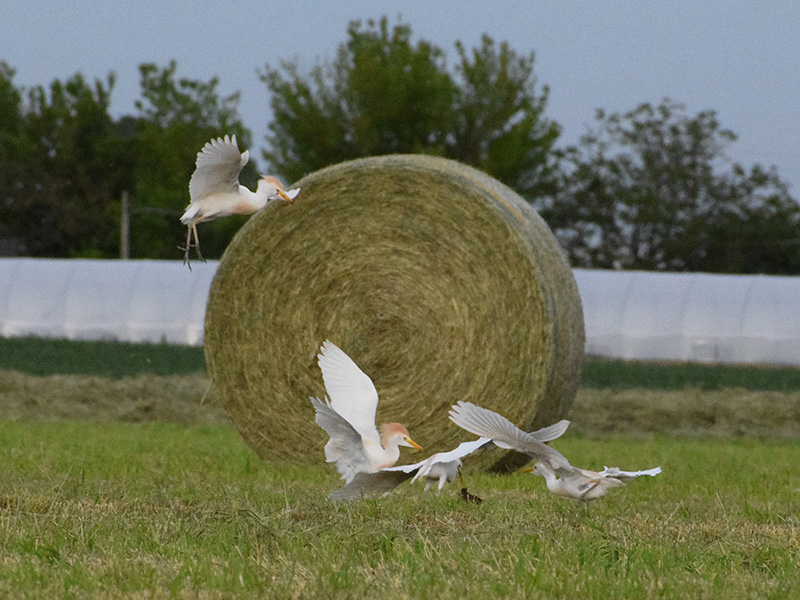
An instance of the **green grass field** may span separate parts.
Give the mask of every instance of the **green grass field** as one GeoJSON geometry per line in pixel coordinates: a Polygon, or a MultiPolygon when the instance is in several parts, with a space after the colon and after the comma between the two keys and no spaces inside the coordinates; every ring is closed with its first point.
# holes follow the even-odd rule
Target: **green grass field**
{"type": "Polygon", "coordinates": [[[26,338],[0,338],[0,370],[13,370],[33,375],[76,374],[116,377],[126,377],[146,373],[157,375],[171,375],[195,373],[206,370],[202,347],[176,346],[164,344],[134,344],[118,342],[87,342],[58,339],[26,338]]]}
{"type": "Polygon", "coordinates": [[[721,441],[659,437],[584,439],[568,436],[556,445],[577,464],[663,465],[662,476],[637,481],[585,509],[573,501],[548,495],[540,478],[520,473],[509,476],[468,475],[469,490],[485,499],[481,506],[463,503],[452,486],[438,496],[407,484],[390,497],[334,506],[324,497],[340,483],[330,465],[263,465],[227,425],[181,426],[166,424],[62,423],[0,423],[4,483],[0,498],[0,596],[11,598],[459,598],[791,598],[800,592],[800,501],[800,443],[757,440],[721,441]]]}
{"type": "Polygon", "coordinates": [[[459,598],[800,598],[800,442],[791,428],[778,437],[763,435],[765,424],[800,420],[798,370],[588,362],[574,414],[577,425],[554,443],[576,466],[663,467],[661,476],[637,480],[585,508],[573,501],[549,495],[542,479],[521,473],[501,476],[466,471],[469,490],[485,500],[480,506],[462,502],[456,486],[448,486],[439,497],[407,483],[389,497],[333,506],[325,496],[341,484],[333,467],[324,463],[322,447],[318,464],[264,464],[242,441],[217,407],[198,404],[206,389],[201,349],[35,340],[0,340],[0,424],[0,598],[459,598]],[[734,423],[731,435],[680,434],[684,427],[646,429],[661,421],[723,421],[734,423]],[[748,435],[742,419],[775,407],[780,410],[748,435]],[[631,433],[607,433],[610,419],[625,420],[631,433]],[[593,421],[586,418],[602,404],[608,413],[593,421]]]}

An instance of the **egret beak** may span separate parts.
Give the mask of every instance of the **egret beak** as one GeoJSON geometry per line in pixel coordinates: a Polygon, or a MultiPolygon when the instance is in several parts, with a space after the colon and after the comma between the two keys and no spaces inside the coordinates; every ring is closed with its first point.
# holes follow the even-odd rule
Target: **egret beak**
{"type": "Polygon", "coordinates": [[[417,450],[422,450],[423,448],[409,437],[404,437],[404,441],[411,447],[416,449],[417,450]]]}
{"type": "Polygon", "coordinates": [[[285,201],[291,204],[293,201],[291,197],[286,194],[283,190],[277,189],[277,194],[285,201]]]}
{"type": "Polygon", "coordinates": [[[542,471],[538,470],[538,467],[541,465],[538,461],[533,467],[529,467],[521,470],[526,473],[531,473],[535,475],[542,476],[542,471]]]}

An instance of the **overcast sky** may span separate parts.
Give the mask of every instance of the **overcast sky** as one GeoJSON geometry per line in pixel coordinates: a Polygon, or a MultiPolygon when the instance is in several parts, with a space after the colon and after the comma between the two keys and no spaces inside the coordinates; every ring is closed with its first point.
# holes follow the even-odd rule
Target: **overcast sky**
{"type": "Polygon", "coordinates": [[[16,86],[47,84],[80,71],[90,79],[116,72],[117,82],[112,97],[112,114],[135,114],[134,101],[140,97],[138,65],[150,61],[164,67],[172,58],[178,61],[178,76],[205,80],[218,75],[222,95],[242,91],[240,110],[246,126],[253,130],[256,147],[262,147],[269,115],[267,90],[256,74],[266,64],[296,57],[305,68],[332,58],[350,20],[389,16],[393,25],[398,16],[411,25],[415,38],[426,38],[454,57],[453,43],[459,39],[469,48],[477,45],[483,32],[523,54],[535,51],[538,81],[551,87],[547,116],[564,126],[560,145],[573,144],[593,121],[595,109],[624,113],[643,102],[658,103],[666,96],[685,104],[691,115],[706,109],[716,110],[722,125],[740,136],[729,152],[732,158],[747,167],[753,164],[776,165],[782,178],[790,183],[792,196],[800,200],[800,1],[681,0],[661,1],[574,0],[570,2],[444,0],[379,2],[374,0],[281,0],[254,2],[245,0],[173,2],[167,0],[107,1],[6,0],[0,13],[0,57],[16,69],[16,86]]]}

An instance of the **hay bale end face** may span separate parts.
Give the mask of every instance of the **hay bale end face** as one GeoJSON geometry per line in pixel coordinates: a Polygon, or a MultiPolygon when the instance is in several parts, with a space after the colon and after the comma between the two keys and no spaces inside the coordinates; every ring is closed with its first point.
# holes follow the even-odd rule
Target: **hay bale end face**
{"type": "MultiPolygon", "coordinates": [[[[316,425],[308,397],[325,395],[316,356],[325,338],[337,344],[372,378],[379,393],[378,422],[402,422],[428,453],[450,449],[471,436],[448,421],[448,409],[462,399],[496,410],[527,430],[548,424],[565,416],[575,395],[583,357],[584,337],[581,303],[572,273],[552,233],[529,205],[508,188],[475,169],[444,159],[413,155],[398,155],[350,161],[315,172],[296,183],[303,189],[293,205],[272,202],[242,228],[223,256],[211,287],[206,314],[205,349],[207,364],[217,390],[244,440],[265,460],[324,460],[325,433],[316,425]]],[[[470,464],[499,469],[513,468],[525,462],[517,455],[494,450],[471,459],[470,464]]],[[[412,453],[400,458],[418,460],[412,453]]]]}

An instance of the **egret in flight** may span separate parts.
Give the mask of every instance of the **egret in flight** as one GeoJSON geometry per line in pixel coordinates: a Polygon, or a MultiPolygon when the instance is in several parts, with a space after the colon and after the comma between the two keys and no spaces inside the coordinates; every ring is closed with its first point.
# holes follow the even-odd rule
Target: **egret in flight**
{"type": "Polygon", "coordinates": [[[471,433],[492,439],[495,445],[523,453],[536,459],[537,465],[528,471],[544,477],[548,488],[554,494],[571,497],[586,501],[604,496],[611,488],[625,485],[624,481],[644,475],[654,476],[662,472],[660,467],[642,471],[622,471],[617,468],[606,468],[601,472],[589,471],[572,466],[563,455],[542,443],[531,434],[526,433],[515,426],[509,420],[495,412],[468,402],[461,402],[453,406],[450,415],[452,421],[471,433]]]}
{"type": "Polygon", "coordinates": [[[343,479],[348,483],[359,473],[371,473],[394,465],[399,457],[401,446],[422,449],[411,437],[406,427],[398,423],[389,423],[382,425],[380,433],[374,424],[379,397],[372,381],[347,354],[327,339],[322,345],[318,360],[329,400],[323,401],[316,398],[310,398],[316,412],[315,422],[331,436],[325,447],[326,462],[334,462],[343,479]]]}
{"type": "Polygon", "coordinates": [[[190,249],[194,246],[199,260],[203,261],[196,224],[236,214],[251,214],[263,208],[272,200],[280,198],[287,202],[291,203],[299,191],[299,187],[285,192],[284,185],[274,176],[261,176],[255,193],[241,185],[238,180],[240,172],[249,160],[249,150],[240,154],[235,134],[231,137],[227,136],[207,142],[197,155],[196,168],[189,182],[190,203],[180,220],[187,228],[187,234],[184,261],[191,268],[189,257],[190,249]]]}
{"type": "Polygon", "coordinates": [[[576,468],[570,473],[562,474],[560,478],[553,470],[541,463],[537,463],[533,468],[524,470],[544,477],[549,491],[556,495],[565,496],[587,501],[602,497],[608,493],[612,488],[626,486],[625,481],[631,480],[644,475],[655,476],[662,472],[660,467],[639,471],[623,471],[615,467],[610,468],[606,467],[599,472],[576,468]]]}
{"type": "Polygon", "coordinates": [[[415,481],[421,478],[426,481],[425,492],[437,481],[439,493],[445,483],[453,480],[460,475],[461,459],[474,452],[492,441],[488,438],[479,438],[478,440],[462,443],[454,449],[448,452],[437,453],[424,460],[414,464],[388,467],[369,473],[363,472],[358,474],[344,486],[330,494],[329,498],[335,502],[356,499],[379,493],[385,495],[407,480],[415,481]]]}

